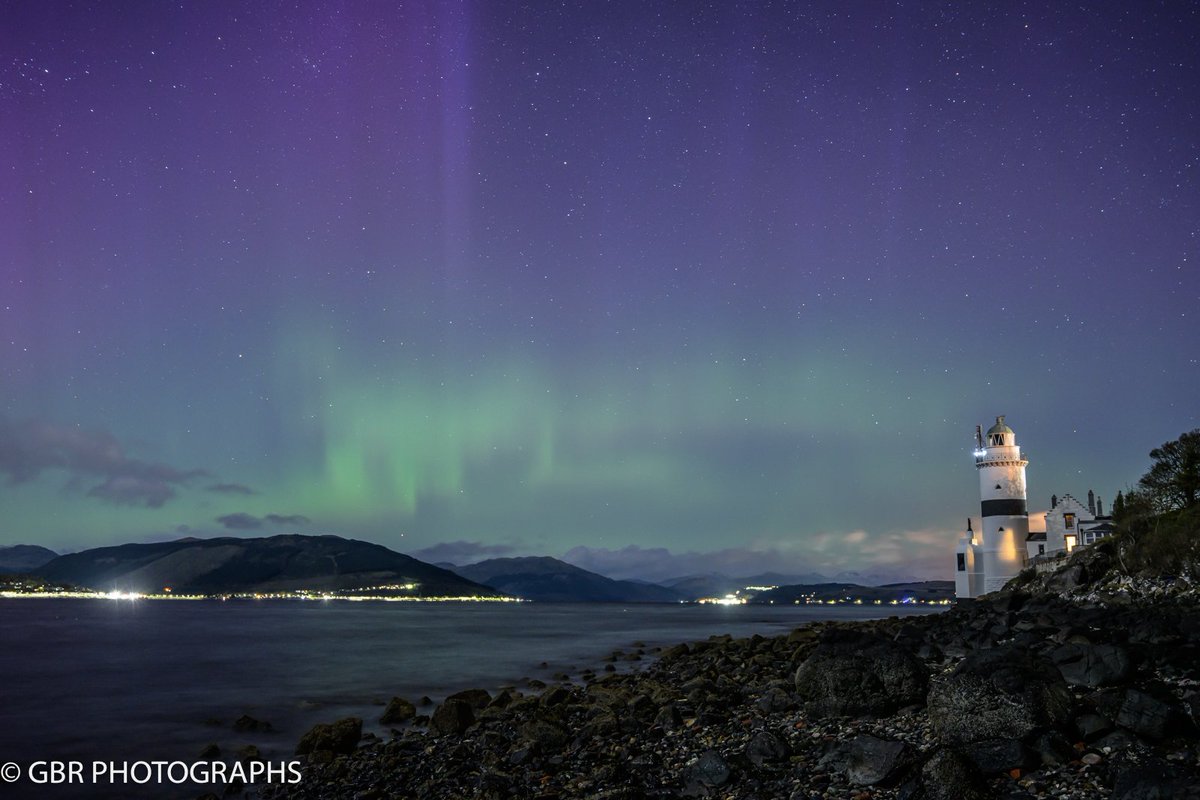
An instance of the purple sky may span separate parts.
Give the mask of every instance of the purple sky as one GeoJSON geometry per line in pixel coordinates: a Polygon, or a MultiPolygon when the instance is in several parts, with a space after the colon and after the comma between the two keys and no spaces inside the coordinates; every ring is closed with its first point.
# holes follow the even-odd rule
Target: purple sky
{"type": "Polygon", "coordinates": [[[413,553],[453,542],[463,555],[587,552],[614,569],[649,561],[831,572],[911,563],[922,574],[949,573],[956,532],[979,506],[971,450],[974,425],[1005,413],[1029,455],[1030,508],[1045,508],[1052,493],[1115,495],[1147,469],[1149,449],[1200,424],[1199,8],[1194,4],[728,3],[75,3],[16,1],[0,30],[0,541],[66,549],[182,535],[338,532],[413,553]]]}

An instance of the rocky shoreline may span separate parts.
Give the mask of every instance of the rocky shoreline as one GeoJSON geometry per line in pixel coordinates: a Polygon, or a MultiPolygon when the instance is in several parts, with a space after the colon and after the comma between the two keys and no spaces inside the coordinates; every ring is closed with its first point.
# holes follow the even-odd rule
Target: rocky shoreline
{"type": "Polygon", "coordinates": [[[349,719],[312,729],[297,749],[307,760],[299,785],[258,787],[250,793],[266,800],[409,798],[536,798],[540,800],[704,797],[881,800],[968,800],[1042,798],[1200,798],[1200,608],[1194,598],[1168,595],[1131,602],[1079,602],[1051,592],[1028,593],[1017,590],[960,603],[944,614],[873,621],[818,623],[779,637],[717,638],[668,648],[640,672],[584,674],[584,682],[490,692],[472,689],[447,698],[426,718],[404,700],[393,701],[385,718],[399,725],[388,742],[361,735],[361,720],[349,719]]]}

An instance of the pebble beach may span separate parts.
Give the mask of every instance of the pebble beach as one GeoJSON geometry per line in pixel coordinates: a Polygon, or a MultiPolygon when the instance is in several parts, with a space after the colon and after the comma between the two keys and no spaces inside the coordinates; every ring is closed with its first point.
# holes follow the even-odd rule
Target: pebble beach
{"type": "Polygon", "coordinates": [[[644,668],[622,673],[611,665],[551,684],[464,690],[431,707],[396,697],[384,718],[395,724],[390,740],[362,733],[362,720],[351,718],[316,726],[297,746],[306,763],[299,784],[253,787],[250,795],[273,800],[371,800],[375,798],[537,798],[541,800],[699,797],[878,800],[985,800],[989,798],[1200,798],[1200,674],[1200,615],[1194,598],[1171,595],[1092,602],[1045,592],[1006,591],[927,617],[816,623],[782,636],[718,637],[654,651],[615,652],[609,662],[643,659],[644,668]]]}

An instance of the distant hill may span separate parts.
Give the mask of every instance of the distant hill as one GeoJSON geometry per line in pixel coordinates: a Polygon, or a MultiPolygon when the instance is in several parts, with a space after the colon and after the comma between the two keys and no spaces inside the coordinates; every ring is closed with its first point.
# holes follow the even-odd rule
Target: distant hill
{"type": "Polygon", "coordinates": [[[746,585],[742,580],[718,574],[684,576],[669,580],[664,585],[677,593],[681,598],[689,600],[711,597],[720,597],[730,594],[746,585]]]}
{"type": "Polygon", "coordinates": [[[888,577],[883,573],[841,572],[831,578],[818,573],[803,573],[795,574],[767,572],[748,576],[734,577],[718,573],[684,576],[663,581],[663,585],[675,591],[685,600],[695,600],[703,598],[721,597],[736,592],[742,592],[749,587],[773,586],[778,587],[792,587],[801,586],[807,588],[820,585],[868,587],[914,585],[924,585],[929,582],[907,581],[899,583],[900,577],[888,577]]]}
{"type": "Polygon", "coordinates": [[[665,581],[664,585],[678,593],[682,599],[693,600],[702,598],[721,597],[751,586],[773,586],[807,584],[827,582],[827,578],[816,573],[802,574],[763,573],[742,577],[731,577],[717,573],[686,576],[665,581]]]}
{"type": "Polygon", "coordinates": [[[61,556],[36,569],[36,574],[52,580],[108,591],[157,592],[168,586],[176,593],[212,594],[308,590],[321,591],[351,590],[384,585],[418,584],[414,590],[392,592],[399,595],[423,596],[490,596],[498,593],[453,573],[375,544],[333,536],[282,535],[263,538],[240,538],[186,539],[175,541],[99,548],[61,556]]]}
{"type": "Polygon", "coordinates": [[[453,568],[459,575],[511,595],[544,602],[677,602],[680,598],[679,594],[662,586],[631,581],[617,581],[550,557],[518,557],[490,559],[473,565],[453,568]]]}
{"type": "Polygon", "coordinates": [[[57,553],[46,548],[34,545],[17,545],[0,547],[0,573],[16,574],[27,573],[33,571],[57,557],[57,553]]]}
{"type": "Polygon", "coordinates": [[[780,586],[772,590],[755,593],[748,601],[752,603],[766,603],[789,604],[799,600],[821,601],[851,599],[861,599],[864,603],[878,600],[889,603],[893,600],[902,601],[906,598],[929,601],[955,598],[954,581],[925,581],[873,586],[864,586],[852,583],[826,583],[780,586]]]}

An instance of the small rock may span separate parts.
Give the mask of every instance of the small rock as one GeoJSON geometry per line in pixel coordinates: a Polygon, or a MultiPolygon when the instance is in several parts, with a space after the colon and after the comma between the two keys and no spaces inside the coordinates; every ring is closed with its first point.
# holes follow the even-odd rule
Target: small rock
{"type": "Polygon", "coordinates": [[[678,728],[682,723],[682,715],[675,705],[672,703],[664,706],[660,709],[654,720],[654,724],[668,730],[672,730],[678,728]]]}
{"type": "Polygon", "coordinates": [[[550,720],[534,718],[520,728],[520,735],[523,740],[533,746],[539,753],[546,754],[560,749],[570,741],[571,735],[564,727],[550,720]]]}
{"type": "Polygon", "coordinates": [[[1060,734],[1054,731],[1048,731],[1040,734],[1032,739],[1030,746],[1043,766],[1058,766],[1069,763],[1075,758],[1076,752],[1070,741],[1060,734]]]}
{"type": "Polygon", "coordinates": [[[1093,741],[1114,729],[1111,721],[1102,715],[1093,713],[1087,713],[1076,718],[1074,722],[1075,728],[1084,741],[1093,741]]]}
{"type": "Polygon", "coordinates": [[[773,763],[785,760],[791,755],[791,751],[786,742],[779,737],[767,731],[760,731],[754,735],[746,745],[745,754],[747,759],[757,767],[767,763],[773,763]]]}
{"type": "Polygon", "coordinates": [[[731,776],[730,767],[723,757],[716,751],[710,750],[705,752],[693,763],[684,770],[683,777],[686,784],[697,784],[704,787],[712,787],[721,786],[728,782],[731,776]]]}
{"type": "Polygon", "coordinates": [[[548,707],[561,704],[570,699],[570,692],[566,689],[560,686],[556,686],[545,691],[541,696],[540,701],[540,705],[544,707],[548,707]]]}
{"type": "Polygon", "coordinates": [[[389,703],[380,719],[380,723],[386,725],[398,724],[410,720],[416,716],[416,708],[411,702],[399,697],[393,697],[389,703]]]}
{"type": "Polygon", "coordinates": [[[261,721],[247,715],[243,715],[233,722],[233,729],[240,732],[257,731],[267,732],[272,730],[272,726],[269,722],[261,721]]]}

